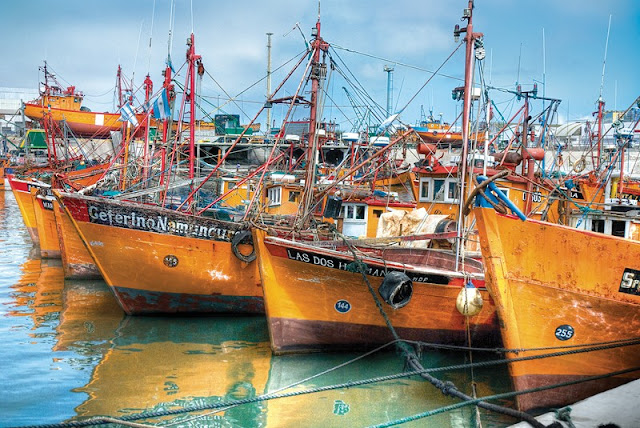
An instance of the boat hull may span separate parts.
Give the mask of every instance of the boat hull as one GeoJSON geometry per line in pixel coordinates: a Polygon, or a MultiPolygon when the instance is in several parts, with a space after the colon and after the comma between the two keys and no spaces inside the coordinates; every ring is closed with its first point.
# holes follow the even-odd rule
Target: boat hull
{"type": "MultiPolygon", "coordinates": [[[[265,302],[272,349],[275,353],[308,352],[371,347],[389,342],[394,339],[360,273],[350,272],[347,266],[354,261],[348,254],[332,252],[325,249],[315,249],[290,241],[279,240],[266,236],[264,231],[256,230],[254,238],[265,296],[265,302]]],[[[408,273],[413,281],[413,297],[407,305],[395,310],[383,303],[392,325],[402,339],[451,344],[465,344],[467,319],[456,310],[456,299],[463,283],[460,277],[457,281],[440,274],[408,273]]],[[[493,346],[499,341],[496,312],[484,290],[484,306],[480,314],[468,319],[472,342],[476,346],[493,346]]],[[[365,260],[369,267],[367,277],[375,291],[381,285],[385,269],[384,262],[377,266],[365,260]]]]}
{"type": "MultiPolygon", "coordinates": [[[[36,104],[26,103],[24,109],[25,116],[35,120],[40,120],[48,114],[51,114],[52,119],[58,122],[64,120],[74,134],[86,137],[108,137],[111,131],[117,131],[121,130],[123,122],[119,121],[120,114],[116,113],[100,112],[95,112],[80,110],[75,110],[56,108],[50,108],[36,104]]],[[[144,115],[136,115],[139,121],[143,121],[144,115]]]]}
{"type": "Polygon", "coordinates": [[[91,255],[88,251],[74,226],[72,222],[58,201],[54,199],[54,213],[60,246],[61,256],[65,279],[100,279],[101,275],[91,255]]]}
{"type": "Polygon", "coordinates": [[[256,262],[243,262],[234,255],[230,240],[242,228],[238,224],[191,216],[156,207],[134,203],[108,200],[67,193],[56,193],[108,285],[112,288],[122,308],[129,314],[174,313],[264,313],[263,297],[256,262]]]}
{"type": "MultiPolygon", "coordinates": [[[[640,243],[604,235],[536,221],[523,222],[512,217],[497,215],[493,209],[475,209],[486,271],[487,285],[496,303],[501,323],[501,333],[505,348],[521,349],[548,348],[535,351],[523,351],[507,355],[511,357],[533,356],[566,350],[583,350],[595,343],[637,339],[640,328],[640,293],[623,288],[626,273],[640,268],[640,243]]],[[[640,366],[640,344],[511,363],[509,368],[516,391],[597,376],[640,366]]],[[[518,407],[522,410],[552,406],[563,406],[640,377],[640,371],[545,391],[517,396],[518,407]]]]}

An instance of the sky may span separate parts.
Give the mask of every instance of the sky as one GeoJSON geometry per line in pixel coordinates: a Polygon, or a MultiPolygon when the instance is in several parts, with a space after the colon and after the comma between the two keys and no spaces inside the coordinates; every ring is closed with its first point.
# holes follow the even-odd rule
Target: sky
{"type": "MultiPolygon", "coordinates": [[[[17,2],[3,2],[0,23],[3,59],[0,63],[0,87],[37,88],[41,76],[37,68],[46,60],[63,85],[72,84],[85,93],[85,105],[95,111],[112,111],[117,66],[139,86],[149,72],[157,90],[160,86],[172,29],[171,59],[177,71],[183,64],[187,37],[194,32],[197,52],[202,56],[206,71],[200,89],[205,101],[202,107],[210,113],[231,94],[237,101],[223,107],[223,113],[241,114],[242,122],[247,124],[266,100],[267,32],[272,33],[272,90],[291,69],[291,59],[300,57],[318,18],[318,0],[227,1],[175,0],[174,25],[170,24],[171,0],[64,0],[60,1],[26,0],[17,2]]],[[[560,100],[559,121],[591,118],[600,93],[609,17],[611,22],[602,93],[607,109],[625,110],[640,93],[640,56],[636,50],[640,42],[640,0],[558,0],[476,0],[474,11],[474,31],[484,33],[484,81],[489,86],[513,91],[518,81],[526,91],[537,81],[539,93],[560,100]]],[[[331,46],[331,58],[381,106],[386,106],[387,84],[385,65],[393,67],[393,111],[402,110],[401,119],[408,124],[416,124],[428,110],[453,122],[462,106],[451,98],[451,89],[461,85],[464,72],[464,45],[447,60],[458,45],[453,39],[453,27],[460,21],[467,0],[321,0],[321,35],[331,46]],[[438,76],[425,83],[446,60],[438,76]]],[[[345,79],[334,72],[325,88],[328,99],[322,117],[338,122],[342,130],[349,131],[357,118],[342,86],[350,88],[345,79]]],[[[513,95],[498,90],[489,92],[505,117],[520,107],[513,95]]],[[[300,77],[294,77],[281,94],[286,97],[294,92],[300,77]]],[[[282,120],[283,107],[273,108],[274,119],[282,120]]],[[[177,78],[184,82],[184,71],[177,78]]]]}

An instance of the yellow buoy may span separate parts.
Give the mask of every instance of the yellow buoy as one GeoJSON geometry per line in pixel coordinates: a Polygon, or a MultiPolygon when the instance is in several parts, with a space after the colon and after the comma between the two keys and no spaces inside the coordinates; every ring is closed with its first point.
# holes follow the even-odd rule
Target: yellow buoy
{"type": "Polygon", "coordinates": [[[469,281],[466,286],[462,287],[456,299],[456,308],[463,316],[473,316],[479,313],[483,306],[483,299],[479,290],[469,281]]]}

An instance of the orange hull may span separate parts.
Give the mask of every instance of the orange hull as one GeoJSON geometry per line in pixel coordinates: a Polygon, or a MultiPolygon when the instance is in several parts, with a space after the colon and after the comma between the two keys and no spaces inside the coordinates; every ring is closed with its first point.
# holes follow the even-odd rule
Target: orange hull
{"type": "Polygon", "coordinates": [[[39,239],[40,254],[42,258],[61,258],[59,241],[53,209],[53,197],[41,195],[39,190],[33,189],[31,191],[39,239]]]}
{"type": "MultiPolygon", "coordinates": [[[[512,217],[499,215],[492,209],[480,208],[475,210],[487,277],[487,287],[496,303],[501,323],[501,333],[505,347],[509,349],[556,348],[537,351],[521,351],[508,357],[532,356],[564,350],[555,347],[572,346],[572,351],[597,343],[636,339],[640,330],[640,292],[637,287],[640,280],[640,242],[529,220],[524,222],[512,217]],[[636,274],[639,281],[632,283],[636,274]]],[[[640,366],[640,345],[635,345],[511,363],[509,367],[515,389],[522,390],[595,376],[640,366]]],[[[563,406],[639,377],[640,371],[545,391],[517,396],[518,407],[523,410],[546,406],[563,406]]]]}
{"type": "Polygon", "coordinates": [[[53,203],[54,209],[54,213],[58,235],[63,268],[66,279],[97,279],[102,277],[91,255],[87,249],[70,219],[58,201],[54,199],[53,203]]]}
{"type": "MultiPolygon", "coordinates": [[[[36,120],[40,120],[46,115],[50,113],[54,121],[65,121],[69,127],[76,135],[92,137],[107,137],[111,131],[117,131],[121,129],[123,122],[119,121],[120,113],[99,112],[101,113],[79,110],[75,110],[56,108],[50,108],[36,104],[25,103],[24,114],[31,119],[36,120]]],[[[144,119],[144,115],[136,115],[140,123],[144,119]]]]}
{"type": "MultiPolygon", "coordinates": [[[[335,251],[267,236],[264,231],[254,230],[254,238],[265,296],[265,303],[272,348],[276,353],[317,351],[367,347],[389,342],[393,339],[360,273],[353,273],[346,268],[354,259],[348,251],[335,251]]],[[[466,319],[456,309],[456,299],[464,282],[461,274],[455,278],[449,270],[435,268],[436,261],[431,261],[434,253],[427,250],[397,248],[399,252],[386,252],[379,258],[362,258],[368,267],[368,278],[375,291],[379,288],[386,270],[405,270],[413,282],[413,296],[407,305],[395,310],[383,303],[392,323],[402,339],[421,340],[430,342],[462,344],[466,342],[466,319]],[[425,266],[430,264],[432,269],[418,269],[413,266],[425,266]]],[[[495,309],[486,292],[482,291],[484,295],[484,307],[479,314],[469,319],[472,342],[474,346],[489,346],[497,343],[499,333],[495,309]]],[[[482,288],[483,281],[479,279],[475,282],[482,288]]]]}
{"type": "Polygon", "coordinates": [[[65,209],[108,285],[112,288],[122,307],[128,314],[157,313],[191,313],[212,312],[235,313],[260,313],[264,311],[262,294],[256,262],[243,262],[233,254],[230,239],[243,228],[239,224],[192,216],[153,206],[84,196],[76,194],[55,192],[65,209]]]}
{"type": "Polygon", "coordinates": [[[28,232],[34,244],[39,245],[39,239],[33,200],[29,189],[34,185],[29,181],[17,179],[9,175],[8,180],[21,213],[24,222],[28,232]]]}

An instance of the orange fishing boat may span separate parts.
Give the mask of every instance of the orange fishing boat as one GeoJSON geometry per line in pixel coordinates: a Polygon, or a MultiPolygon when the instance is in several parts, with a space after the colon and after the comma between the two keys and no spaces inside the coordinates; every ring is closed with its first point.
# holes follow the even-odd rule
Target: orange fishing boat
{"type": "MultiPolygon", "coordinates": [[[[294,241],[267,235],[264,230],[255,229],[254,239],[262,281],[272,349],[277,353],[320,351],[373,346],[393,340],[391,334],[361,273],[353,270],[357,263],[352,253],[339,241],[315,243],[294,241]]],[[[479,314],[468,319],[472,342],[484,346],[498,343],[497,317],[494,307],[485,291],[481,262],[466,258],[464,272],[454,271],[455,256],[450,253],[430,249],[397,247],[380,250],[358,247],[366,272],[367,280],[376,291],[384,283],[396,289],[391,296],[387,295],[385,309],[393,325],[403,339],[421,340],[431,342],[464,344],[467,338],[467,319],[456,308],[456,301],[468,278],[482,291],[484,306],[479,314]],[[400,282],[392,283],[399,274],[400,282]]]]}
{"type": "MultiPolygon", "coordinates": [[[[458,146],[462,145],[463,135],[461,131],[452,130],[452,125],[444,122],[432,119],[428,121],[424,121],[418,126],[411,127],[424,143],[433,143],[439,145],[447,145],[458,146]]],[[[484,132],[479,132],[470,135],[469,138],[480,142],[486,141],[486,136],[484,132]]]]}
{"type": "Polygon", "coordinates": [[[515,350],[508,357],[533,357],[552,352],[572,350],[567,355],[509,363],[509,367],[515,390],[519,391],[571,381],[583,380],[591,376],[603,376],[603,378],[554,389],[517,396],[518,407],[522,410],[550,406],[563,406],[640,377],[640,258],[640,242],[607,235],[534,220],[523,221],[513,216],[498,214],[481,199],[477,198],[481,206],[474,209],[486,271],[487,287],[497,307],[504,347],[515,350]],[[595,344],[601,345],[599,350],[584,352],[595,344]],[[605,376],[614,372],[623,372],[613,376],[605,376]]]}
{"type": "MultiPolygon", "coordinates": [[[[118,131],[122,129],[123,122],[119,121],[121,113],[93,112],[81,105],[85,94],[76,90],[75,86],[70,86],[64,89],[62,87],[48,70],[46,62],[43,68],[44,76],[43,89],[38,99],[24,104],[24,115],[33,120],[42,120],[48,115],[56,122],[64,121],[75,135],[90,137],[108,137],[111,131],[118,131]]],[[[138,122],[143,122],[145,115],[136,115],[138,122]]]]}
{"type": "Polygon", "coordinates": [[[91,255],[84,244],[72,222],[59,202],[54,197],[53,202],[53,209],[58,235],[63,268],[66,279],[94,279],[101,278],[100,273],[91,255]]]}
{"type": "Polygon", "coordinates": [[[55,195],[63,206],[107,283],[111,287],[123,309],[129,314],[193,312],[260,313],[264,310],[262,292],[256,264],[250,256],[243,256],[252,250],[242,243],[251,235],[241,224],[194,216],[151,205],[86,196],[53,190],[55,195]]]}

